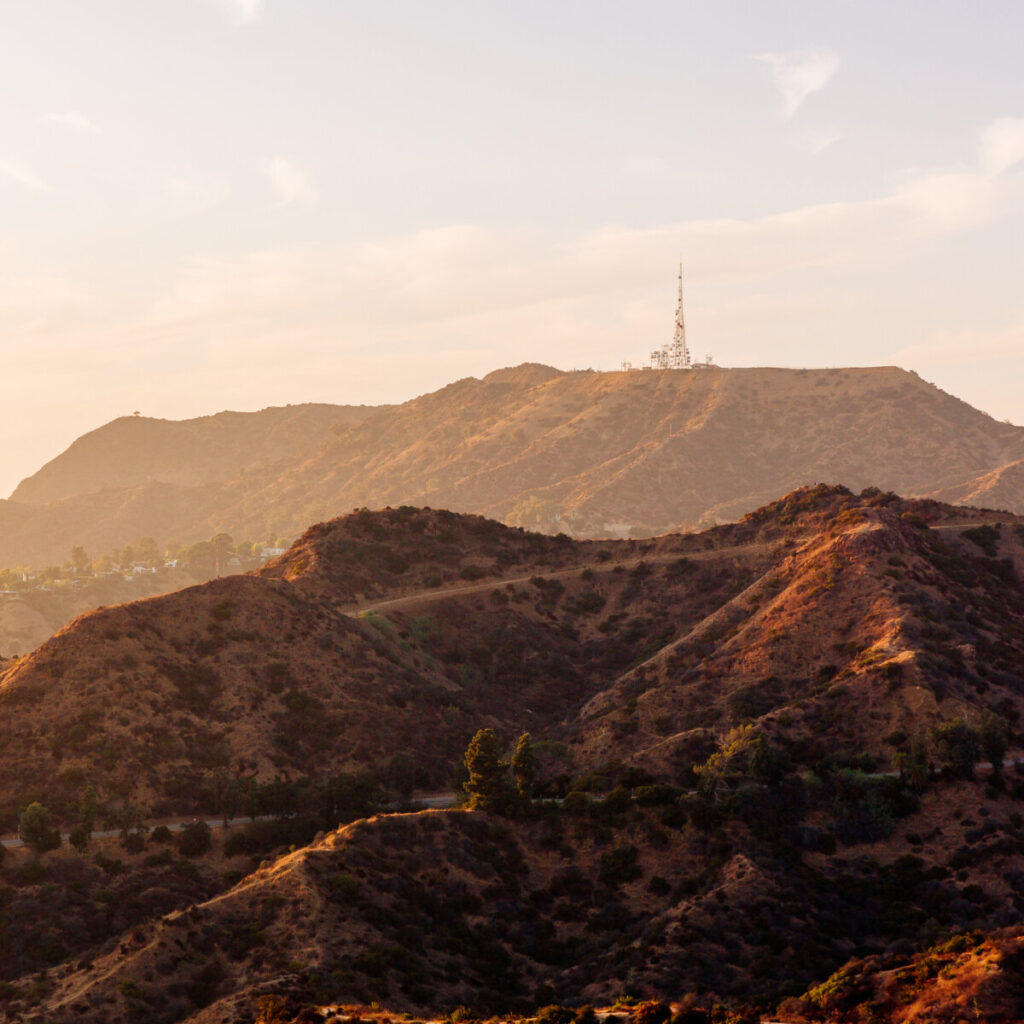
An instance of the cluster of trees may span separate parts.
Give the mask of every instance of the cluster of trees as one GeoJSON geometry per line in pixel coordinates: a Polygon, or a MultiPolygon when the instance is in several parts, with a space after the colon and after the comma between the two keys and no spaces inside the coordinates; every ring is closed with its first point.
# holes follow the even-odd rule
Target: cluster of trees
{"type": "Polygon", "coordinates": [[[989,763],[996,778],[1000,778],[1008,745],[1008,730],[1004,721],[987,712],[976,726],[965,720],[957,720],[943,723],[935,728],[930,735],[920,734],[910,740],[905,750],[898,751],[893,758],[894,766],[904,780],[914,789],[921,790],[927,785],[935,768],[957,778],[973,779],[976,764],[983,761],[989,763]]]}
{"type": "Polygon", "coordinates": [[[17,590],[39,583],[48,583],[128,570],[137,565],[156,570],[164,569],[168,561],[174,561],[195,577],[204,579],[233,572],[243,572],[260,566],[264,549],[287,547],[288,543],[283,536],[257,542],[246,540],[236,543],[229,534],[221,532],[208,539],[189,544],[170,539],[163,547],[152,537],[142,537],[136,543],[116,548],[94,560],[82,545],[73,546],[67,561],[61,565],[52,565],[37,569],[30,566],[18,566],[0,570],[0,589],[17,590]],[[34,578],[27,582],[26,576],[34,578]]]}
{"type": "Polygon", "coordinates": [[[464,757],[464,765],[468,777],[463,784],[469,807],[511,817],[529,806],[534,796],[539,764],[529,733],[521,734],[510,758],[505,759],[494,729],[487,728],[477,731],[470,743],[464,757]]]}

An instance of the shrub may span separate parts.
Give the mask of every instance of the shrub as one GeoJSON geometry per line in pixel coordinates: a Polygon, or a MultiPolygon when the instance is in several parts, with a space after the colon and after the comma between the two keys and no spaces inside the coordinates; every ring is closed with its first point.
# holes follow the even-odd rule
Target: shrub
{"type": "Polygon", "coordinates": [[[178,841],[178,846],[180,853],[186,856],[197,856],[209,851],[212,845],[211,829],[206,822],[199,820],[186,825],[180,834],[178,841]]]}
{"type": "Polygon", "coordinates": [[[665,1024],[672,1016],[670,1008],[666,1003],[655,1000],[649,1000],[638,1004],[633,1010],[633,1024],[665,1024]]]}
{"type": "Polygon", "coordinates": [[[632,881],[640,877],[642,873],[637,863],[638,857],[638,852],[636,847],[632,845],[628,847],[619,847],[601,854],[599,866],[599,877],[601,882],[607,885],[615,886],[632,881]]]}
{"type": "Polygon", "coordinates": [[[141,852],[145,847],[145,836],[140,832],[130,832],[123,836],[121,840],[122,847],[129,853],[136,854],[141,852]]]}
{"type": "Polygon", "coordinates": [[[641,786],[637,788],[635,796],[638,805],[644,807],[673,804],[680,794],[680,790],[676,787],[663,784],[641,786]]]}
{"type": "Polygon", "coordinates": [[[159,825],[154,828],[150,835],[150,841],[158,843],[169,843],[172,839],[172,834],[169,828],[165,825],[159,825]]]}
{"type": "Polygon", "coordinates": [[[586,814],[590,803],[590,801],[586,794],[577,790],[574,790],[566,795],[562,803],[562,811],[566,814],[572,816],[578,816],[586,814]]]}
{"type": "Polygon", "coordinates": [[[985,524],[980,526],[963,530],[962,536],[977,546],[990,558],[995,558],[998,552],[999,532],[991,524],[985,524]]]}
{"type": "Polygon", "coordinates": [[[80,853],[84,852],[88,846],[90,835],[89,831],[82,825],[76,825],[71,830],[69,834],[68,841],[73,848],[80,853]]]}
{"type": "Polygon", "coordinates": [[[576,1018],[576,1014],[571,1008],[556,1004],[552,1004],[542,1008],[537,1012],[536,1017],[537,1024],[573,1024],[576,1018]]]}

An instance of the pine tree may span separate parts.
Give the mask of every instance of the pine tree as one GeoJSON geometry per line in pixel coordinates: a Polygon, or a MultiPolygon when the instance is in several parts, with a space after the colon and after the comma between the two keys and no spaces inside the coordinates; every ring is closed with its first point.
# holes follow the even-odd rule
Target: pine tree
{"type": "Polygon", "coordinates": [[[464,760],[469,776],[464,788],[469,797],[469,806],[473,809],[503,813],[507,808],[511,794],[508,779],[508,763],[501,759],[498,741],[493,729],[488,728],[477,731],[467,749],[464,760]]]}
{"type": "Polygon", "coordinates": [[[518,793],[524,800],[529,801],[533,796],[539,765],[529,733],[525,733],[520,736],[514,751],[511,763],[512,774],[518,793]]]}

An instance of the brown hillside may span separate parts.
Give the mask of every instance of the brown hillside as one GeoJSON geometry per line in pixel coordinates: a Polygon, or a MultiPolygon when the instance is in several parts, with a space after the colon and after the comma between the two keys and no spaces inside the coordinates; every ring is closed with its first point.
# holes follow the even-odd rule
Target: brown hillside
{"type": "Polygon", "coordinates": [[[1016,723],[1024,710],[1024,528],[1019,521],[976,529],[965,511],[933,504],[899,502],[881,494],[864,502],[837,491],[818,490],[798,493],[747,518],[755,522],[784,522],[828,511],[817,532],[792,535],[786,554],[733,600],[600,692],[581,713],[580,759],[586,764],[603,757],[630,755],[657,771],[677,749],[684,761],[695,737],[752,721],[797,749],[802,760],[813,762],[838,746],[868,752],[884,764],[893,753],[893,737],[907,737],[959,716],[976,720],[987,709],[1016,723]]]}
{"type": "Polygon", "coordinates": [[[842,1024],[859,1024],[869,1011],[874,1020],[888,1024],[952,1024],[962,1021],[976,1021],[988,1024],[1014,1024],[1024,1018],[1024,929],[1018,927],[987,934],[974,932],[959,935],[915,956],[877,955],[849,963],[827,981],[811,990],[806,999],[787,1002],[783,1019],[797,1021],[816,1021],[824,1019],[842,1024]]]}
{"type": "Polygon", "coordinates": [[[1024,460],[1017,460],[960,484],[943,488],[931,493],[929,497],[952,504],[1020,511],[1024,506],[1024,460]]]}
{"type": "MultiPolygon", "coordinates": [[[[569,373],[530,364],[459,382],[396,407],[347,411],[356,420],[320,448],[326,432],[318,426],[311,441],[300,438],[307,421],[294,411],[294,452],[273,448],[279,463],[241,471],[271,449],[269,437],[241,453],[229,444],[196,444],[182,439],[219,418],[175,424],[122,420],[89,435],[16,492],[17,501],[0,505],[0,564],[45,563],[63,560],[74,543],[100,552],[146,535],[192,542],[223,530],[238,538],[300,533],[310,524],[365,506],[416,504],[479,513],[516,525],[585,537],[650,535],[731,520],[798,486],[820,479],[842,479],[856,490],[872,484],[910,495],[933,494],[1024,459],[1024,428],[1001,424],[907,372],[893,367],[828,370],[745,369],[684,372],[569,373]],[[166,434],[173,455],[158,455],[158,444],[122,452],[134,431],[166,434]],[[25,507],[27,495],[50,504],[25,507]],[[95,494],[99,478],[108,489],[95,494]]],[[[1024,512],[1012,489],[999,502],[1024,512]]]]}
{"type": "MultiPolygon", "coordinates": [[[[26,1020],[153,1022],[253,1021],[259,997],[273,993],[294,1010],[281,1021],[330,1019],[330,1010],[299,1018],[295,1007],[376,1003],[394,1013],[439,1014],[461,1005],[483,1013],[529,1012],[539,998],[572,1004],[609,1003],[622,992],[671,1000],[696,991],[709,1003],[721,997],[765,1003],[809,987],[812,998],[785,1006],[805,1010],[812,1021],[856,1004],[880,1011],[870,986],[876,983],[899,1011],[872,1019],[903,1021],[962,1019],[913,1011],[972,1007],[971,1019],[1008,1023],[1021,998],[1019,931],[956,944],[913,961],[905,950],[921,947],[923,936],[1020,919],[1020,912],[1003,904],[998,871],[1011,872],[1024,846],[1019,825],[1012,825],[1014,800],[987,799],[992,840],[983,840],[997,868],[995,883],[972,871],[967,885],[948,869],[949,849],[934,863],[907,853],[907,840],[892,841],[904,856],[864,843],[834,858],[771,846],[764,825],[750,827],[739,819],[664,825],[665,809],[622,805],[613,813],[594,804],[591,816],[552,811],[535,820],[504,821],[476,812],[426,812],[362,820],[257,870],[221,896],[133,929],[94,957],[50,971],[46,987],[20,985],[40,1002],[26,1020]],[[818,989],[810,988],[850,958],[867,955],[818,989]]],[[[957,801],[975,796],[963,786],[949,790],[903,822],[909,830],[937,808],[948,846],[979,842],[954,817],[957,801]]],[[[777,815],[770,828],[777,837],[787,826],[777,815]]]]}
{"type": "MultiPolygon", "coordinates": [[[[8,819],[35,797],[69,821],[83,786],[93,784],[108,811],[134,802],[146,815],[218,811],[204,800],[231,782],[318,779],[344,768],[394,769],[399,754],[424,784],[443,786],[474,731],[492,726],[504,745],[528,729],[540,759],[539,791],[557,801],[508,803],[508,819],[461,812],[385,815],[353,824],[273,863],[252,846],[247,877],[225,876],[222,894],[185,910],[188,885],[145,896],[143,874],[122,887],[166,915],[91,947],[104,890],[48,873],[46,854],[27,868],[2,867],[0,943],[16,943],[23,977],[0,989],[0,1003],[26,1020],[253,1022],[262,994],[291,1001],[286,1021],[330,1018],[312,1007],[375,1001],[395,1012],[530,1011],[541,1002],[607,1002],[619,994],[773,1004],[806,993],[791,1009],[833,1013],[814,990],[853,957],[894,969],[957,931],[1021,925],[1024,772],[978,763],[1020,753],[1024,650],[1024,524],[1016,518],[824,485],[800,490],[728,527],[643,541],[579,541],[524,532],[479,517],[411,508],[364,511],[312,528],[285,556],[258,572],[83,616],[0,677],[0,789],[8,819]],[[11,907],[66,905],[89,918],[65,944],[46,944],[46,921],[10,920],[11,907]]],[[[932,994],[899,996],[937,1007],[950,993],[937,982],[932,994]]],[[[138,869],[182,866],[153,852],[138,869]]],[[[995,1024],[998,990],[978,1000],[995,1024]]],[[[141,920],[133,903],[116,921],[141,920]]],[[[287,824],[296,807],[272,811],[287,824]]]]}
{"type": "Polygon", "coordinates": [[[266,487],[252,502],[290,508],[303,501],[343,506],[414,503],[482,513],[499,519],[591,536],[627,529],[650,535],[681,525],[693,527],[718,514],[729,520],[814,479],[841,479],[857,490],[870,484],[914,495],[963,478],[980,463],[987,471],[1024,451],[1024,429],[1000,424],[903,370],[886,368],[811,371],[746,369],[683,373],[564,373],[523,391],[501,380],[471,378],[367,420],[339,438],[307,465],[266,487]]]}
{"type": "Polygon", "coordinates": [[[155,812],[194,809],[199,780],[219,771],[268,780],[280,774],[308,776],[355,766],[383,767],[397,750],[414,755],[432,784],[444,783],[473,732],[485,723],[505,730],[553,728],[648,648],[672,637],[679,624],[699,621],[742,585],[767,555],[761,546],[744,552],[753,568],[737,567],[724,530],[721,553],[714,538],[675,537],[641,546],[635,542],[583,543],[513,530],[478,517],[407,509],[355,515],[314,528],[283,557],[254,575],[223,578],[167,596],[87,613],[0,676],[0,790],[8,821],[29,798],[42,797],[54,808],[69,808],[84,780],[98,786],[108,801],[138,800],[155,812]],[[647,554],[666,567],[661,585],[639,596],[636,564],[647,554]],[[686,583],[671,567],[687,551],[701,562],[686,583]],[[600,617],[601,591],[629,607],[629,613],[600,617]],[[361,616],[358,609],[406,594],[396,607],[361,616]]]}
{"type": "Polygon", "coordinates": [[[0,793],[8,822],[33,797],[67,809],[87,781],[113,803],[130,799],[157,813],[198,810],[202,780],[222,772],[238,777],[313,776],[359,766],[382,769],[397,750],[412,755],[429,784],[443,784],[474,730],[487,724],[510,736],[524,729],[569,744],[577,770],[627,756],[665,778],[683,778],[697,754],[734,725],[755,721],[804,764],[838,751],[869,753],[884,764],[907,737],[942,721],[992,712],[1016,725],[1021,708],[1022,596],[1020,531],[1009,520],[997,530],[981,513],[822,486],[795,494],[731,527],[644,542],[580,542],[514,530],[478,517],[408,508],[360,513],[312,528],[283,558],[252,575],[225,578],[167,596],[86,614],[0,676],[0,793]]]}
{"type": "Polygon", "coordinates": [[[371,408],[306,404],[261,410],[254,413],[225,412],[183,421],[172,421],[139,416],[122,417],[77,439],[68,449],[18,485],[10,500],[23,504],[50,504],[68,498],[111,489],[129,489],[153,481],[187,487],[222,481],[249,469],[264,472],[282,460],[295,460],[312,454],[334,431],[351,427],[371,412],[371,408]]]}

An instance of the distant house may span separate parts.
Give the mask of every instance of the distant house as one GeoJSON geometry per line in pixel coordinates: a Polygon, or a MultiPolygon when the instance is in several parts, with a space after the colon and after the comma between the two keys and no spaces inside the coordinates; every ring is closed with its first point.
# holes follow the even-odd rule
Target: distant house
{"type": "Polygon", "coordinates": [[[261,552],[261,557],[262,561],[266,561],[284,554],[288,550],[287,548],[269,547],[264,547],[261,552]]]}

